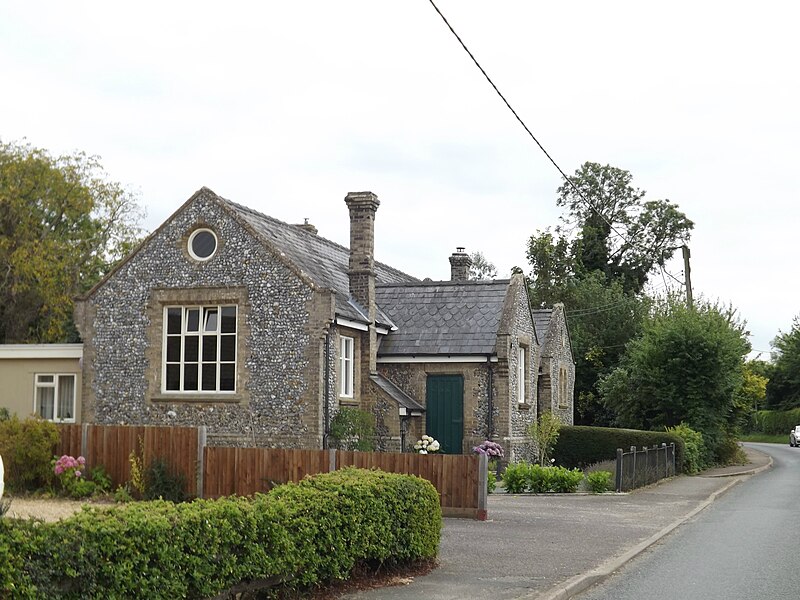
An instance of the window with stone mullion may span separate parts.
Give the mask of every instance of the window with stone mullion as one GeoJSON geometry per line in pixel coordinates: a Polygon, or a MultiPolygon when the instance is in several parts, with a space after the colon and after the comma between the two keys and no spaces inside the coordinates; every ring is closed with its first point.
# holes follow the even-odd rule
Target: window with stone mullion
{"type": "Polygon", "coordinates": [[[190,392],[235,392],[236,351],[236,306],[210,306],[206,307],[166,307],[166,330],[165,391],[190,392]]]}

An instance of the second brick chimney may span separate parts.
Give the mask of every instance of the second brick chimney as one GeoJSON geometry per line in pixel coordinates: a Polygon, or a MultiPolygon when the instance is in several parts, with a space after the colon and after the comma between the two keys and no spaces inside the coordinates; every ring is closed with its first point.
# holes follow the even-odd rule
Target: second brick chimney
{"type": "Polygon", "coordinates": [[[375,328],[376,314],[374,252],[374,222],[377,209],[380,203],[376,195],[371,192],[351,192],[344,198],[350,212],[350,253],[348,273],[350,295],[367,311],[370,322],[369,331],[369,347],[368,351],[369,361],[369,373],[376,373],[377,336],[375,328]]]}
{"type": "Polygon", "coordinates": [[[457,247],[456,252],[451,255],[449,259],[451,266],[451,281],[465,281],[469,280],[469,270],[472,264],[472,261],[469,255],[465,251],[465,247],[457,247]]]}

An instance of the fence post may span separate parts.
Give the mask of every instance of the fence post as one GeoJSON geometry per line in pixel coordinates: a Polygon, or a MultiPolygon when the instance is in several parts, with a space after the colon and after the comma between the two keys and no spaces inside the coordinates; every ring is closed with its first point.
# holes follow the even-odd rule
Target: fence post
{"type": "Polygon", "coordinates": [[[676,465],[676,461],[675,442],[671,443],[672,457],[671,464],[672,462],[672,471],[673,477],[677,475],[676,465]]]}
{"type": "Polygon", "coordinates": [[[479,461],[478,470],[478,500],[477,519],[483,521],[487,520],[488,514],[488,455],[484,454],[478,454],[479,461]]]}
{"type": "Polygon", "coordinates": [[[662,442],[662,447],[664,452],[665,458],[665,478],[669,478],[669,465],[668,463],[669,459],[667,450],[667,446],[665,442],[662,442]]]}
{"type": "Polygon", "coordinates": [[[207,441],[207,429],[205,425],[197,427],[197,467],[196,478],[197,492],[196,494],[198,498],[204,498],[204,451],[207,441]]]}
{"type": "Polygon", "coordinates": [[[336,450],[334,449],[328,449],[329,459],[329,472],[333,472],[337,469],[336,450]]]}
{"type": "Polygon", "coordinates": [[[87,456],[88,448],[88,433],[89,423],[83,423],[81,427],[81,454],[90,465],[94,467],[94,457],[87,456]]]}
{"type": "Polygon", "coordinates": [[[621,448],[616,449],[616,471],[615,476],[616,492],[619,493],[622,491],[622,472],[623,452],[621,448]]]}
{"type": "Polygon", "coordinates": [[[637,446],[631,446],[630,450],[632,454],[632,483],[631,488],[634,489],[638,486],[636,485],[637,481],[637,446]]]}

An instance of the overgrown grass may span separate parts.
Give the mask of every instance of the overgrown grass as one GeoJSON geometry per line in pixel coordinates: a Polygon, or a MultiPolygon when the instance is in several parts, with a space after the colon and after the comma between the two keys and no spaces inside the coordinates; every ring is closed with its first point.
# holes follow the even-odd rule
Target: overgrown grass
{"type": "Polygon", "coordinates": [[[739,440],[743,442],[772,443],[789,444],[789,438],[788,434],[749,433],[751,434],[740,435],[739,440]]]}

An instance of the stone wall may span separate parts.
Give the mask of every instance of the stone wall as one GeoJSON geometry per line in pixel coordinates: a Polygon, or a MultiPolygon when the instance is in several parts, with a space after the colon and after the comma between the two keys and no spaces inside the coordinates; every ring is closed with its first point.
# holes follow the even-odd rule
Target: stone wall
{"type": "Polygon", "coordinates": [[[504,318],[510,325],[507,338],[508,350],[508,395],[507,400],[509,419],[509,429],[505,439],[506,459],[512,462],[532,459],[533,448],[527,430],[537,417],[537,377],[540,359],[539,346],[536,342],[536,337],[525,284],[522,276],[515,276],[511,283],[509,292],[511,303],[510,307],[513,312],[510,321],[504,318]],[[526,348],[525,369],[525,403],[520,403],[518,399],[519,373],[518,366],[520,345],[526,348]]]}
{"type": "Polygon", "coordinates": [[[553,309],[546,342],[543,346],[542,351],[543,358],[541,363],[540,388],[541,397],[539,402],[540,410],[548,410],[559,416],[564,424],[572,425],[574,421],[574,398],[575,366],[572,355],[563,305],[558,305],[553,309]],[[566,382],[561,381],[566,375],[566,382]]]}
{"type": "Polygon", "coordinates": [[[117,271],[76,308],[76,317],[84,342],[84,421],[105,424],[207,425],[210,444],[303,447],[322,447],[321,401],[325,389],[319,374],[324,348],[324,321],[334,311],[330,299],[316,298],[308,284],[259,241],[207,192],[201,190],[119,267],[117,271]],[[163,306],[170,303],[237,303],[237,375],[235,394],[179,394],[162,392],[162,340],[163,306]],[[210,228],[218,236],[218,251],[209,261],[199,262],[188,255],[186,243],[191,232],[200,227],[210,228]]]}

